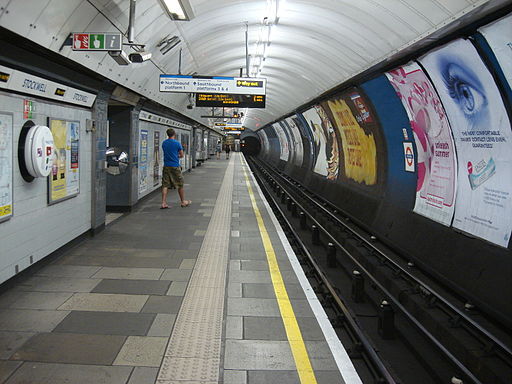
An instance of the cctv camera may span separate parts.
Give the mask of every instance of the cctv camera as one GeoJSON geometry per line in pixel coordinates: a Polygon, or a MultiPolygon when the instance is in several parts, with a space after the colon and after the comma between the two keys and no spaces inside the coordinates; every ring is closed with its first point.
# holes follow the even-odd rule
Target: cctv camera
{"type": "Polygon", "coordinates": [[[120,65],[126,65],[130,64],[130,60],[127,54],[123,51],[108,51],[109,55],[120,65]]]}
{"type": "Polygon", "coordinates": [[[190,105],[187,105],[187,109],[193,109],[193,105],[192,104],[188,104],[190,105]]]}
{"type": "Polygon", "coordinates": [[[139,52],[135,53],[131,53],[129,56],[130,61],[134,63],[140,63],[149,60],[152,56],[153,55],[149,52],[139,52]]]}

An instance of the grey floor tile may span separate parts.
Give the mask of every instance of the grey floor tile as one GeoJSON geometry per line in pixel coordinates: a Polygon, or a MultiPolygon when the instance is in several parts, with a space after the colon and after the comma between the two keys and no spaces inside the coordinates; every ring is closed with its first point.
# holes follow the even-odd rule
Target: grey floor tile
{"type": "Polygon", "coordinates": [[[323,370],[315,370],[315,375],[317,380],[317,384],[326,384],[337,383],[344,384],[345,382],[342,377],[339,371],[337,370],[321,371],[323,370]]]}
{"type": "Polygon", "coordinates": [[[171,296],[184,296],[188,285],[188,282],[174,281],[172,281],[166,295],[171,296]]]}
{"type": "Polygon", "coordinates": [[[311,363],[314,370],[336,370],[338,369],[329,346],[327,342],[323,341],[305,341],[306,348],[308,352],[311,363]]]}
{"type": "Polygon", "coordinates": [[[267,260],[241,260],[241,270],[258,271],[269,271],[269,266],[267,260]]]}
{"type": "Polygon", "coordinates": [[[23,309],[46,310],[53,310],[57,308],[74,294],[70,292],[61,293],[57,292],[23,292],[17,299],[17,300],[10,305],[10,308],[15,309],[23,309]]]}
{"type": "Polygon", "coordinates": [[[309,304],[308,300],[304,299],[290,299],[293,309],[296,317],[313,317],[315,316],[309,304]]]}
{"type": "Polygon", "coordinates": [[[242,316],[253,316],[272,317],[276,317],[280,315],[279,307],[275,299],[240,298],[239,298],[228,298],[227,311],[227,315],[242,316]]]}
{"type": "Polygon", "coordinates": [[[107,279],[125,279],[148,280],[159,280],[164,270],[163,268],[128,268],[104,267],[93,276],[94,278],[107,279]]]}
{"type": "Polygon", "coordinates": [[[148,280],[104,279],[90,292],[95,293],[107,293],[149,295],[165,295],[169,288],[170,282],[168,281],[148,280]]]}
{"type": "Polygon", "coordinates": [[[177,249],[175,252],[175,256],[181,258],[181,259],[186,258],[198,259],[197,258],[199,250],[182,249],[177,249]]]}
{"type": "Polygon", "coordinates": [[[123,365],[149,367],[159,367],[163,357],[168,340],[166,337],[151,337],[129,336],[115,360],[113,365],[123,365]]]}
{"type": "Polygon", "coordinates": [[[225,338],[230,339],[240,339],[244,338],[243,327],[244,329],[243,322],[243,318],[240,316],[227,316],[226,319],[225,334],[225,338]]]}
{"type": "MultiPolygon", "coordinates": [[[[266,384],[270,383],[289,384],[295,384],[300,383],[300,379],[296,370],[282,371],[278,371],[261,370],[257,371],[248,371],[249,384],[266,384]]],[[[339,382],[333,382],[330,384],[339,384],[339,382]]]]}
{"type": "Polygon", "coordinates": [[[231,340],[227,339],[225,347],[225,353],[224,368],[238,370],[296,370],[295,364],[290,347],[288,342],[280,341],[264,341],[242,340],[231,340]]]}
{"type": "Polygon", "coordinates": [[[5,360],[7,359],[30,338],[36,333],[29,332],[10,332],[0,331],[0,360],[5,360]]]}
{"type": "Polygon", "coordinates": [[[146,335],[155,318],[155,314],[131,313],[107,312],[73,311],[54,329],[54,332],[66,333],[87,334],[122,335],[128,336],[133,335],[143,336],[146,335]]]}
{"type": "Polygon", "coordinates": [[[129,384],[154,384],[156,380],[158,373],[158,368],[144,367],[135,367],[128,383],[129,384]]]}
{"type": "Polygon", "coordinates": [[[11,310],[9,309],[0,311],[0,330],[5,331],[36,332],[51,332],[70,312],[63,310],[56,311],[38,310],[11,310]]]}
{"type": "Polygon", "coordinates": [[[181,263],[180,264],[179,269],[191,270],[193,269],[196,262],[196,259],[183,259],[181,263]]]}
{"type": "Polygon", "coordinates": [[[188,281],[190,278],[192,272],[191,270],[179,269],[165,269],[165,270],[160,278],[160,280],[181,281],[188,281]]]}
{"type": "Polygon", "coordinates": [[[16,287],[16,289],[26,291],[53,292],[90,292],[100,281],[100,279],[70,278],[60,278],[41,276],[36,276],[28,279],[16,287]]]}
{"type": "Polygon", "coordinates": [[[121,312],[140,312],[140,311],[148,299],[149,295],[135,295],[113,294],[87,293],[76,293],[58,309],[61,310],[92,311],[121,312]]]}
{"type": "Polygon", "coordinates": [[[24,363],[11,377],[6,384],[26,384],[30,383],[67,384],[71,383],[76,384],[125,384],[130,376],[132,369],[131,367],[120,367],[66,364],[50,364],[32,362],[28,363],[24,363]]]}
{"type": "Polygon", "coordinates": [[[106,365],[111,365],[127,337],[123,336],[97,335],[62,334],[60,333],[41,333],[34,336],[21,347],[11,358],[11,360],[36,361],[41,362],[79,364],[106,365]]]}
{"type": "Polygon", "coordinates": [[[241,252],[240,249],[234,249],[230,247],[230,258],[233,259],[255,260],[267,261],[267,258],[266,254],[263,250],[259,251],[251,251],[241,252]]]}
{"type": "Polygon", "coordinates": [[[36,273],[36,275],[42,276],[63,277],[89,278],[97,272],[101,268],[98,266],[89,266],[67,265],[49,265],[36,273]]]}
{"type": "Polygon", "coordinates": [[[224,384],[247,384],[247,371],[239,370],[224,370],[224,384]]]}
{"type": "Polygon", "coordinates": [[[142,309],[142,313],[158,313],[177,314],[181,306],[182,301],[182,297],[176,296],[151,296],[146,303],[142,309]]]}
{"type": "Polygon", "coordinates": [[[229,272],[229,278],[230,282],[249,283],[271,283],[270,273],[267,271],[252,271],[242,270],[238,271],[234,270],[229,272]]]}
{"type": "Polygon", "coordinates": [[[172,333],[173,328],[177,315],[175,314],[164,314],[158,313],[155,318],[148,333],[148,336],[169,337],[172,333]]]}
{"type": "Polygon", "coordinates": [[[242,284],[240,283],[228,283],[228,297],[234,297],[241,298],[242,296],[242,284]]]}
{"type": "Polygon", "coordinates": [[[15,370],[22,364],[22,362],[12,361],[0,361],[0,383],[4,383],[4,382],[8,377],[12,375],[15,370]]]}
{"type": "Polygon", "coordinates": [[[282,317],[244,317],[243,330],[244,339],[251,340],[263,340],[286,341],[287,337],[282,317]]]}

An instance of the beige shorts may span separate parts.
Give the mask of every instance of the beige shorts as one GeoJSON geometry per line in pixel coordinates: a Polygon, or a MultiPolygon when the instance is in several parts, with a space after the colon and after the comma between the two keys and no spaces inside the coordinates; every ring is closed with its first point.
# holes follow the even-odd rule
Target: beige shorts
{"type": "Polygon", "coordinates": [[[181,171],[181,167],[170,167],[164,166],[163,169],[162,182],[162,186],[168,188],[183,188],[184,182],[183,176],[181,171]]]}

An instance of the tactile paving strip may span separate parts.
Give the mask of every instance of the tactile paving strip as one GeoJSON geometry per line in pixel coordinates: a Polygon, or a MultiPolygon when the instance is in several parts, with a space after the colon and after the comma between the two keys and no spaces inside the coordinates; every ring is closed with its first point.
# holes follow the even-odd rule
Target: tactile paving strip
{"type": "Polygon", "coordinates": [[[157,384],[188,383],[218,383],[221,352],[222,323],[223,319],[225,290],[231,228],[231,204],[233,188],[234,156],[228,165],[198,257],[191,275],[189,284],[158,374],[157,384]]]}

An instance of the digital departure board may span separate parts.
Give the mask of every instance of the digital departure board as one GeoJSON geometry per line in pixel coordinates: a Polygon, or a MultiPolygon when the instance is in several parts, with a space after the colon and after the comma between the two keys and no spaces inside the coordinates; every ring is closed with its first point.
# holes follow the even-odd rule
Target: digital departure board
{"type": "Polygon", "coordinates": [[[196,107],[229,107],[252,108],[265,108],[266,95],[256,95],[234,94],[212,94],[196,93],[196,107]]]}

